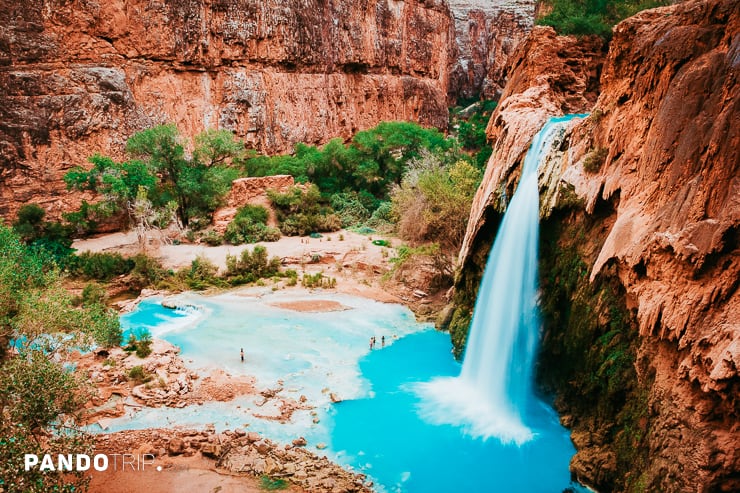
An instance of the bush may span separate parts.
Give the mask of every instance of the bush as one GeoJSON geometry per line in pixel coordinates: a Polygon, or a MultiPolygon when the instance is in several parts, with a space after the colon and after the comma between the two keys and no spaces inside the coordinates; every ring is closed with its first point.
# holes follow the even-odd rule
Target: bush
{"type": "Polygon", "coordinates": [[[144,328],[139,328],[130,333],[127,345],[124,350],[128,352],[135,352],[137,356],[143,359],[150,355],[152,351],[151,347],[152,343],[152,336],[148,329],[144,328]]]}
{"type": "Polygon", "coordinates": [[[157,283],[166,277],[167,273],[158,260],[143,254],[137,254],[132,259],[134,263],[134,267],[131,272],[132,283],[137,287],[142,288],[157,283]]]}
{"type": "Polygon", "coordinates": [[[229,224],[224,234],[224,239],[230,243],[236,245],[244,243],[253,243],[261,241],[278,241],[281,235],[280,231],[266,225],[268,218],[268,213],[267,209],[261,206],[251,205],[245,205],[239,209],[235,217],[229,224]]]}
{"type": "Polygon", "coordinates": [[[82,254],[75,256],[69,260],[68,267],[72,274],[85,278],[103,281],[107,281],[116,276],[126,274],[132,271],[135,267],[135,263],[132,259],[127,259],[117,253],[101,253],[83,252],[82,254]]]}
{"type": "Polygon", "coordinates": [[[239,258],[228,255],[226,260],[227,268],[226,275],[231,278],[232,284],[241,284],[250,282],[254,282],[259,279],[271,277],[278,274],[281,263],[280,257],[273,257],[268,260],[267,249],[262,246],[255,246],[251,252],[247,249],[243,250],[239,258]]]}
{"type": "Polygon", "coordinates": [[[94,303],[88,307],[86,321],[93,328],[91,332],[96,343],[103,347],[115,347],[121,345],[122,332],[119,320],[115,311],[100,303],[94,303]]]}
{"type": "Polygon", "coordinates": [[[332,194],[331,201],[332,208],[336,211],[341,223],[341,227],[347,227],[359,225],[363,223],[370,218],[370,212],[361,201],[355,191],[350,193],[332,194]]]}
{"type": "Polygon", "coordinates": [[[606,158],[608,154],[608,148],[600,148],[594,149],[588,153],[584,160],[583,165],[585,171],[589,173],[595,173],[599,171],[604,163],[606,158]]]}
{"type": "Polygon", "coordinates": [[[96,283],[89,283],[84,288],[79,298],[75,299],[75,305],[89,307],[95,305],[95,304],[106,305],[108,301],[108,297],[107,293],[103,287],[96,283]]]}
{"type": "Polygon", "coordinates": [[[147,339],[141,339],[137,341],[136,348],[136,355],[140,358],[145,358],[150,355],[152,351],[151,347],[152,343],[151,336],[147,339]]]}
{"type": "Polygon", "coordinates": [[[21,237],[22,241],[37,251],[42,258],[48,258],[59,265],[64,263],[74,250],[70,248],[72,243],[71,236],[73,229],[58,222],[48,222],[43,220],[46,214],[45,210],[36,204],[26,204],[19,209],[17,219],[13,224],[13,230],[21,237]]]}
{"type": "Polygon", "coordinates": [[[242,219],[235,219],[228,225],[224,235],[224,239],[233,245],[237,245],[245,243],[254,243],[262,241],[270,242],[279,240],[281,236],[281,232],[276,228],[270,227],[260,223],[252,223],[242,219]]]}
{"type": "Polygon", "coordinates": [[[320,272],[312,275],[310,274],[304,274],[302,280],[302,286],[309,288],[336,288],[336,279],[332,278],[326,277],[320,272]]]}
{"type": "Polygon", "coordinates": [[[392,231],[394,226],[394,219],[392,209],[392,203],[389,201],[385,201],[380,203],[377,209],[373,213],[369,220],[365,223],[368,227],[379,231],[388,232],[392,231]]]}
{"type": "Polygon", "coordinates": [[[302,236],[314,232],[329,232],[341,229],[342,221],[322,197],[316,185],[311,185],[306,189],[295,187],[285,193],[281,193],[270,190],[268,196],[275,207],[280,228],[283,234],[291,236],[302,236]]]}
{"type": "Polygon", "coordinates": [[[212,286],[218,286],[223,284],[218,277],[218,267],[203,255],[198,255],[191,263],[190,268],[180,271],[179,275],[184,276],[185,281],[189,288],[197,290],[202,290],[212,286]]]}
{"type": "Polygon", "coordinates": [[[580,35],[587,35],[594,34],[609,39],[611,35],[612,27],[622,20],[642,10],[668,4],[668,0],[550,0],[549,2],[552,6],[550,13],[537,20],[538,24],[551,26],[561,35],[571,34],[580,35]]]}
{"type": "Polygon", "coordinates": [[[201,238],[205,243],[211,246],[218,246],[222,244],[225,238],[213,230],[207,230],[201,238]]]}
{"type": "Polygon", "coordinates": [[[152,377],[140,364],[131,368],[128,373],[128,377],[139,384],[144,383],[150,381],[152,377]]]}
{"type": "Polygon", "coordinates": [[[392,195],[393,213],[398,219],[398,232],[402,238],[415,244],[432,241],[438,242],[445,252],[457,252],[462,244],[473,199],[481,177],[481,171],[462,159],[451,166],[445,166],[437,156],[425,155],[410,166],[400,186],[395,189],[392,195]]]}

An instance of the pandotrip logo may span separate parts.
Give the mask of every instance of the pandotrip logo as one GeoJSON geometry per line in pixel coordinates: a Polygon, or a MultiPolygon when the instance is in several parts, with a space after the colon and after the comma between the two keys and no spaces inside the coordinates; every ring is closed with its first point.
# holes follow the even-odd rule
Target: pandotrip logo
{"type": "MultiPolygon", "coordinates": [[[[24,468],[26,472],[34,470],[56,472],[83,472],[92,470],[102,472],[110,470],[114,471],[144,471],[148,467],[153,469],[155,456],[151,454],[115,454],[96,454],[92,457],[86,454],[59,454],[55,456],[48,454],[41,455],[29,454],[24,454],[24,468]]],[[[161,472],[161,466],[155,469],[161,472]]]]}

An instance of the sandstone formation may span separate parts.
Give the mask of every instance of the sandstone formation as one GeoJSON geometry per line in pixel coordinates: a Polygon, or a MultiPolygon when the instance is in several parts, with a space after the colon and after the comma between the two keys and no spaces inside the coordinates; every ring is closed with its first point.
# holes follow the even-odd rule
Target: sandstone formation
{"type": "Polygon", "coordinates": [[[513,179],[518,178],[519,167],[534,136],[550,116],[557,116],[567,113],[584,113],[592,107],[598,96],[598,82],[605,53],[604,41],[596,37],[582,38],[557,36],[551,27],[537,26],[520,46],[511,59],[509,82],[503,92],[501,101],[492,115],[487,130],[487,135],[493,146],[493,152],[480,187],[475,197],[464,241],[461,249],[460,258],[465,259],[470,256],[471,243],[484,223],[485,212],[489,207],[500,208],[504,195],[511,197],[514,187],[513,179]]]}
{"type": "Polygon", "coordinates": [[[78,198],[65,193],[61,175],[72,166],[86,163],[86,158],[96,152],[120,157],[125,140],[134,132],[158,123],[174,122],[187,138],[209,127],[231,129],[259,152],[288,152],[296,142],[321,143],[335,136],[348,137],[383,120],[413,120],[445,129],[448,122],[446,99],[453,28],[448,7],[442,0],[303,2],[239,0],[162,1],[120,0],[101,2],[42,0],[23,2],[1,0],[0,5],[0,215],[11,218],[18,206],[31,201],[40,203],[54,215],[75,205],[78,198]]]}
{"type": "Polygon", "coordinates": [[[449,4],[454,20],[457,55],[450,71],[450,83],[449,92],[452,98],[460,96],[469,97],[479,95],[487,99],[498,99],[505,84],[507,62],[509,57],[533,27],[535,15],[535,0],[449,0],[449,4]]]}
{"type": "Polygon", "coordinates": [[[221,235],[237,213],[238,208],[248,204],[253,205],[261,205],[269,211],[268,225],[273,227],[277,226],[277,220],[266,192],[269,190],[284,193],[294,186],[294,178],[289,175],[276,175],[274,176],[240,178],[232,182],[232,187],[226,200],[226,205],[216,211],[213,216],[213,229],[221,235]]]}
{"type": "MultiPolygon", "coordinates": [[[[543,258],[543,306],[561,302],[560,324],[548,326],[543,345],[542,371],[558,374],[558,367],[578,366],[574,356],[594,365],[582,380],[547,381],[562,398],[556,401],[579,449],[570,466],[578,479],[603,490],[641,488],[647,491],[735,491],[740,490],[737,417],[740,410],[740,297],[737,290],[740,277],[740,125],[740,54],[740,4],[731,0],[692,1],[640,13],[616,26],[600,80],[600,94],[589,116],[563,137],[557,166],[550,166],[541,183],[557,196],[552,216],[543,223],[543,252],[560,258],[543,258]],[[578,298],[585,292],[594,295],[585,301],[578,298]]],[[[521,60],[514,67],[502,102],[489,127],[495,148],[470,221],[462,257],[465,268],[457,283],[458,308],[473,291],[500,216],[501,190],[511,190],[524,149],[545,117],[583,110],[592,99],[586,77],[553,79],[547,84],[536,84],[546,65],[563,63],[564,54],[558,50],[521,60]]],[[[530,51],[544,50],[561,39],[535,45],[543,30],[536,29],[528,41],[530,51]]],[[[450,318],[459,326],[464,314],[457,313],[450,318]]]]}

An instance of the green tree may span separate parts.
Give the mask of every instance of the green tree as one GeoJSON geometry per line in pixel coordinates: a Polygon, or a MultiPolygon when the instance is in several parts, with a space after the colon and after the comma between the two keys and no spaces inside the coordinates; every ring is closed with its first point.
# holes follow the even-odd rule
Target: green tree
{"type": "Polygon", "coordinates": [[[436,241],[446,253],[456,252],[462,244],[473,198],[481,178],[481,172],[469,163],[461,160],[447,167],[439,157],[425,152],[420,158],[412,161],[400,186],[396,188],[392,194],[392,205],[400,236],[405,239],[414,243],[436,241]]]}
{"type": "Polygon", "coordinates": [[[127,142],[126,151],[133,159],[119,163],[108,157],[97,155],[91,157],[90,161],[93,165],[92,169],[76,168],[64,175],[68,188],[94,191],[103,195],[103,201],[112,211],[127,211],[137,199],[142,199],[140,188],[146,190],[146,197],[155,209],[168,208],[170,203],[176,203],[177,216],[185,227],[197,218],[202,223],[210,221],[210,215],[222,202],[238,172],[232,165],[243,158],[245,145],[235,139],[231,132],[220,130],[208,130],[196,136],[194,149],[191,157],[186,156],[185,144],[174,124],[156,126],[134,134],[127,142]]]}
{"type": "Polygon", "coordinates": [[[545,16],[537,20],[538,24],[552,26],[560,34],[588,35],[593,34],[610,39],[613,26],[622,20],[642,10],[668,4],[668,0],[551,0],[547,2],[552,6],[552,10],[545,16]]]}
{"type": "Polygon", "coordinates": [[[9,360],[1,366],[0,381],[0,485],[6,492],[44,493],[52,491],[73,493],[86,490],[90,480],[81,472],[41,472],[36,469],[24,471],[24,454],[35,454],[40,457],[44,454],[91,454],[94,442],[92,438],[82,430],[78,413],[87,399],[83,382],[51,360],[41,350],[31,350],[9,360]]]}
{"type": "Polygon", "coordinates": [[[391,185],[399,183],[409,160],[420,155],[423,148],[439,153],[448,152],[455,144],[436,129],[428,129],[411,122],[383,122],[372,129],[360,132],[346,145],[340,138],[332,139],[322,147],[300,144],[296,144],[294,156],[259,156],[246,159],[243,166],[249,176],[264,176],[278,174],[290,174],[299,182],[310,182],[316,184],[324,198],[340,193],[355,193],[366,198],[362,204],[371,213],[383,200],[387,200],[391,185]]]}
{"type": "Polygon", "coordinates": [[[19,235],[23,242],[35,249],[44,252],[46,256],[56,261],[60,261],[72,254],[73,250],[71,247],[72,241],[70,237],[72,232],[71,228],[58,222],[44,221],[46,211],[37,204],[26,204],[20,208],[16,220],[13,224],[13,230],[19,235]]]}
{"type": "Polygon", "coordinates": [[[62,288],[58,272],[46,264],[38,251],[23,244],[17,234],[0,222],[0,477],[3,491],[43,492],[50,491],[84,491],[88,481],[83,474],[24,471],[22,462],[24,454],[89,453],[93,440],[82,431],[78,413],[86,399],[86,391],[78,379],[54,360],[63,358],[68,351],[91,344],[112,345],[120,343],[120,327],[117,316],[98,302],[74,308],[70,295],[62,288]]]}

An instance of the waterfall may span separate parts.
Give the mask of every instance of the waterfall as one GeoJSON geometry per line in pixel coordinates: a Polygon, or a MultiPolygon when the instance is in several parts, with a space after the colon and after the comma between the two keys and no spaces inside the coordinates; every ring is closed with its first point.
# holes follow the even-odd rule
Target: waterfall
{"type": "Polygon", "coordinates": [[[550,119],[535,136],[525,158],[519,185],[509,204],[499,229],[484,272],[472,320],[461,373],[458,378],[441,378],[417,386],[423,398],[420,413],[431,422],[462,425],[468,433],[485,438],[496,437],[503,442],[524,443],[532,438],[533,433],[525,423],[526,410],[534,397],[532,372],[540,327],[537,306],[537,275],[539,223],[538,165],[550,150],[555,139],[561,137],[567,120],[584,115],[571,115],[550,119]]]}

